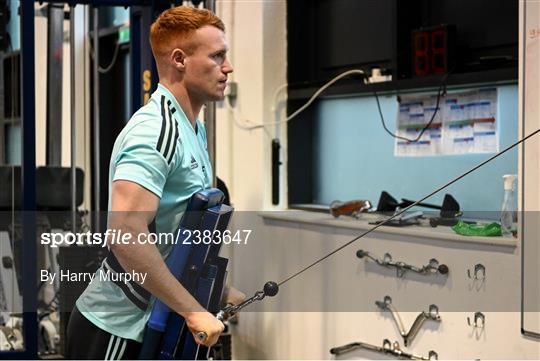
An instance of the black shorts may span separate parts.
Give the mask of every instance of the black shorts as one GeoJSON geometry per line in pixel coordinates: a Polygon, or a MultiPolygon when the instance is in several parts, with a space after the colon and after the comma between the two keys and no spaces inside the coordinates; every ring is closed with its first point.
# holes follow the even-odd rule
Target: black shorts
{"type": "Polygon", "coordinates": [[[122,360],[125,359],[138,359],[140,349],[142,344],[136,341],[119,337],[111,334],[97,327],[84,316],[81,313],[75,306],[69,320],[67,331],[66,353],[65,358],[70,359],[122,360]]]}

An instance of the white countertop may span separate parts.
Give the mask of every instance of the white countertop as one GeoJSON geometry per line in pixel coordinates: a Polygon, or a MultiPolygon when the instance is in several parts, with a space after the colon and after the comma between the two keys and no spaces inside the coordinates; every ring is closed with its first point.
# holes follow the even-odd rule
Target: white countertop
{"type": "MultiPolygon", "coordinates": [[[[340,227],[366,231],[374,227],[374,225],[367,223],[379,219],[383,216],[374,214],[363,214],[359,220],[349,216],[343,216],[335,218],[329,214],[297,210],[289,210],[285,211],[271,211],[259,212],[259,215],[264,219],[332,227],[340,227]]],[[[511,247],[516,247],[519,239],[508,236],[497,237],[463,236],[456,233],[449,227],[445,226],[434,227],[421,225],[397,227],[391,226],[382,226],[377,228],[375,232],[398,235],[402,235],[448,241],[453,242],[459,242],[511,247]]]]}

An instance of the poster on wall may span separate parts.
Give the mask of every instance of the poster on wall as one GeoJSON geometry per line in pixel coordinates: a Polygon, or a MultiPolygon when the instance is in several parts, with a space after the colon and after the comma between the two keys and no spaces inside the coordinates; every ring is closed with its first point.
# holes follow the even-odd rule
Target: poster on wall
{"type": "Polygon", "coordinates": [[[396,139],[395,156],[427,156],[439,154],[441,150],[441,139],[442,115],[440,111],[435,112],[437,104],[437,96],[403,96],[399,107],[397,123],[397,135],[402,138],[396,139]]]}
{"type": "Polygon", "coordinates": [[[499,136],[497,130],[497,89],[489,88],[472,91],[452,93],[440,100],[438,108],[436,96],[420,95],[403,97],[397,117],[397,133],[402,139],[396,139],[395,156],[419,156],[452,155],[479,153],[496,153],[499,149],[499,136]]]}
{"type": "Polygon", "coordinates": [[[496,121],[497,103],[497,89],[481,89],[476,91],[449,94],[445,100],[443,110],[443,154],[498,153],[498,141],[496,121]]]}

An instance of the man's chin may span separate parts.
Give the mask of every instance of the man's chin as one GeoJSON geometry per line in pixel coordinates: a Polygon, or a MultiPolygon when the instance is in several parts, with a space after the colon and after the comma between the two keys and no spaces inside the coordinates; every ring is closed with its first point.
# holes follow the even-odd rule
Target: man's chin
{"type": "Polygon", "coordinates": [[[209,101],[222,101],[226,98],[225,97],[224,93],[219,93],[221,94],[217,94],[211,95],[209,101]]]}

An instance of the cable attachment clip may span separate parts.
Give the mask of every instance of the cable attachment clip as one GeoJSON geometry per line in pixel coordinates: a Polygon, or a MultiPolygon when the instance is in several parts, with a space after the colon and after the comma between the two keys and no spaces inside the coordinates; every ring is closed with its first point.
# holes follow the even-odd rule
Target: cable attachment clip
{"type": "MultiPolygon", "coordinates": [[[[261,301],[267,296],[272,297],[276,295],[279,290],[279,285],[275,282],[269,281],[264,284],[263,291],[258,291],[251,297],[245,300],[237,305],[232,305],[230,304],[221,310],[217,313],[216,318],[222,322],[227,320],[231,317],[235,315],[240,310],[257,301],[261,301]]],[[[206,333],[201,331],[196,334],[197,338],[201,343],[205,341],[207,337],[206,333]]]]}
{"type": "Polygon", "coordinates": [[[263,291],[257,291],[253,296],[236,305],[229,304],[224,308],[217,313],[216,317],[221,321],[225,321],[235,315],[238,311],[251,304],[257,301],[264,299],[266,295],[263,291]]]}

